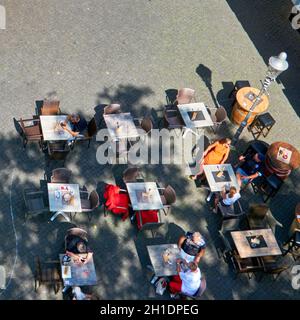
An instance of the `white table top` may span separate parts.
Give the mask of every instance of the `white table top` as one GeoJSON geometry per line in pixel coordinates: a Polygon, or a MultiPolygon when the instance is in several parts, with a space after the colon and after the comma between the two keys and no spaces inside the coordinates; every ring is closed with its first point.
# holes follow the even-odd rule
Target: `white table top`
{"type": "Polygon", "coordinates": [[[282,254],[275,237],[271,229],[256,229],[258,230],[235,231],[231,232],[231,235],[239,254],[241,258],[245,258],[265,256],[280,255],[282,254]],[[259,247],[259,246],[252,248],[250,244],[250,239],[256,236],[261,236],[263,243],[263,247],[259,247]]]}
{"type": "MultiPolygon", "coordinates": [[[[211,192],[217,192],[222,190],[224,186],[228,186],[229,187],[234,186],[238,191],[240,188],[237,181],[236,176],[231,165],[232,164],[221,164],[219,165],[205,165],[203,166],[204,170],[211,192]],[[216,182],[214,175],[215,174],[221,170],[224,170],[224,181],[220,181],[216,182]],[[228,175],[230,179],[229,181],[227,181],[226,176],[228,175]]],[[[218,179],[222,180],[222,178],[218,179]]]]}
{"type": "Polygon", "coordinates": [[[178,244],[164,244],[162,245],[155,245],[147,246],[147,248],[151,262],[152,265],[156,276],[160,277],[161,276],[170,276],[175,275],[177,274],[176,265],[176,259],[181,258],[180,255],[180,251],[177,245],[178,244]],[[163,255],[166,250],[170,251],[169,259],[170,263],[166,263],[163,259],[163,255]]]}
{"type": "Polygon", "coordinates": [[[136,182],[132,183],[126,183],[126,185],[132,206],[133,210],[137,211],[140,210],[158,210],[163,208],[163,206],[160,195],[155,182],[136,182]]]}
{"type": "Polygon", "coordinates": [[[108,131],[113,141],[116,141],[120,139],[128,138],[132,138],[139,137],[139,134],[135,125],[133,119],[132,115],[129,113],[120,113],[118,114],[112,114],[104,115],[104,119],[106,123],[108,131]]]}
{"type": "MultiPolygon", "coordinates": [[[[40,119],[43,136],[44,141],[52,141],[67,140],[72,138],[72,135],[66,131],[61,128],[60,123],[61,121],[65,121],[68,117],[65,115],[51,115],[47,116],[40,116],[40,119]]],[[[71,129],[68,123],[67,126],[70,130],[71,129]]]]}
{"type": "Polygon", "coordinates": [[[69,184],[51,183],[47,183],[48,191],[49,203],[50,211],[53,212],[61,211],[64,212],[82,212],[81,206],[80,193],[78,184],[69,184]],[[63,198],[66,194],[70,194],[71,198],[70,202],[66,202],[63,198]]]}
{"type": "Polygon", "coordinates": [[[198,103],[182,104],[177,106],[180,113],[182,117],[186,127],[191,129],[194,128],[208,127],[213,126],[213,122],[210,116],[204,103],[200,102],[198,103]],[[204,118],[203,120],[192,120],[189,114],[190,112],[191,114],[194,112],[201,112],[204,118]]]}

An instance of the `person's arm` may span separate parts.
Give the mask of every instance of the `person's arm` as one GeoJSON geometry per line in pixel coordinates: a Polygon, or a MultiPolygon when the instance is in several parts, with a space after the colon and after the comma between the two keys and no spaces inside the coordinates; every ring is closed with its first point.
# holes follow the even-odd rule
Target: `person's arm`
{"type": "Polygon", "coordinates": [[[71,130],[68,128],[66,127],[68,126],[64,126],[63,129],[69,133],[74,137],[76,137],[79,133],[80,132],[75,132],[71,130]]]}
{"type": "Polygon", "coordinates": [[[176,262],[176,270],[178,274],[181,272],[181,268],[180,263],[184,261],[181,259],[177,259],[176,262]]]}
{"type": "Polygon", "coordinates": [[[180,236],[180,237],[177,244],[179,249],[183,248],[182,247],[182,245],[186,238],[185,236],[180,236]]]}
{"type": "Polygon", "coordinates": [[[206,150],[204,151],[203,156],[203,157],[207,155],[209,151],[210,152],[213,148],[215,148],[219,142],[217,140],[216,142],[208,146],[206,150]]]}
{"type": "Polygon", "coordinates": [[[202,249],[201,250],[196,256],[195,255],[194,262],[197,264],[199,264],[201,258],[204,256],[205,252],[206,249],[204,248],[202,249]]]}
{"type": "Polygon", "coordinates": [[[74,262],[80,262],[80,256],[77,255],[72,252],[66,250],[66,254],[72,258],[73,258],[74,262]]]}
{"type": "Polygon", "coordinates": [[[87,257],[86,257],[84,262],[83,263],[85,264],[89,262],[92,258],[93,254],[92,252],[88,252],[87,257]]]}
{"type": "Polygon", "coordinates": [[[221,164],[224,164],[228,158],[230,150],[230,148],[227,148],[226,154],[224,155],[222,160],[221,164]]]}

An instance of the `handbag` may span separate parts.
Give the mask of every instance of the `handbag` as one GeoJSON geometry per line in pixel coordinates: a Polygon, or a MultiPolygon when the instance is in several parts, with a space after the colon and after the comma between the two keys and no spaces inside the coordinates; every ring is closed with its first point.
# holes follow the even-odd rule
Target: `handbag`
{"type": "Polygon", "coordinates": [[[160,295],[163,295],[166,289],[167,285],[167,282],[166,281],[163,277],[161,278],[157,281],[155,285],[156,285],[156,293],[160,295]]]}

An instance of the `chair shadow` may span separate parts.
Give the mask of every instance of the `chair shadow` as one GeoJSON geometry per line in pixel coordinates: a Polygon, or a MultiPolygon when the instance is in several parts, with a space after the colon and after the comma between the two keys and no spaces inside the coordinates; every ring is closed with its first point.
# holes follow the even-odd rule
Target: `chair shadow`
{"type": "Polygon", "coordinates": [[[177,89],[169,89],[165,90],[166,97],[166,101],[168,105],[170,105],[174,104],[174,101],[175,103],[177,97],[178,91],[177,89]]]}

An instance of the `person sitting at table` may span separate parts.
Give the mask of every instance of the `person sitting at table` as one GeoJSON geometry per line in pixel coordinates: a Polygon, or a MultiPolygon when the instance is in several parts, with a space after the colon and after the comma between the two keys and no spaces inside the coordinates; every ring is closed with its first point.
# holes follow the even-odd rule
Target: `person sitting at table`
{"type": "Polygon", "coordinates": [[[206,243],[204,239],[200,233],[198,232],[187,232],[185,236],[180,236],[178,242],[178,246],[180,250],[180,254],[181,258],[186,260],[188,262],[194,262],[198,265],[200,261],[200,259],[204,256],[206,247],[206,243]]]}
{"type": "Polygon", "coordinates": [[[78,138],[82,138],[84,137],[87,130],[87,122],[84,117],[79,115],[79,114],[74,113],[72,114],[67,116],[67,118],[61,125],[65,131],[67,131],[73,138],[68,141],[70,142],[74,142],[74,139],[78,138]],[[72,129],[70,129],[66,126],[68,122],[71,128],[72,129]]]}
{"type": "Polygon", "coordinates": [[[259,153],[255,153],[253,156],[249,155],[245,156],[241,155],[238,160],[242,163],[237,167],[236,171],[236,175],[239,186],[242,186],[242,184],[247,184],[256,178],[263,175],[262,172],[262,167],[265,157],[263,154],[259,153]]]}
{"type": "Polygon", "coordinates": [[[202,166],[207,165],[211,165],[224,164],[229,156],[231,141],[232,140],[228,138],[224,138],[219,140],[208,146],[208,147],[204,152],[200,161],[200,168],[199,172],[195,175],[190,177],[194,180],[195,180],[203,175],[204,167],[202,166]]]}
{"type": "Polygon", "coordinates": [[[66,250],[66,254],[71,257],[72,257],[75,263],[84,264],[88,263],[91,259],[93,255],[93,253],[89,247],[87,241],[87,240],[81,238],[81,237],[74,235],[70,235],[72,236],[68,236],[66,250]],[[87,254],[84,258],[83,254],[87,254]]]}
{"type": "Polygon", "coordinates": [[[170,281],[168,285],[169,290],[172,298],[177,293],[181,293],[189,295],[195,295],[200,287],[201,283],[201,274],[200,270],[195,262],[188,262],[182,259],[176,259],[176,268],[178,275],[173,276],[170,281]]]}
{"type": "Polygon", "coordinates": [[[237,191],[236,187],[232,186],[231,186],[228,192],[226,190],[224,186],[222,190],[220,193],[222,199],[220,200],[219,194],[216,193],[215,198],[213,213],[217,213],[217,206],[219,202],[222,206],[232,206],[237,200],[241,198],[241,196],[239,192],[237,191]]]}

